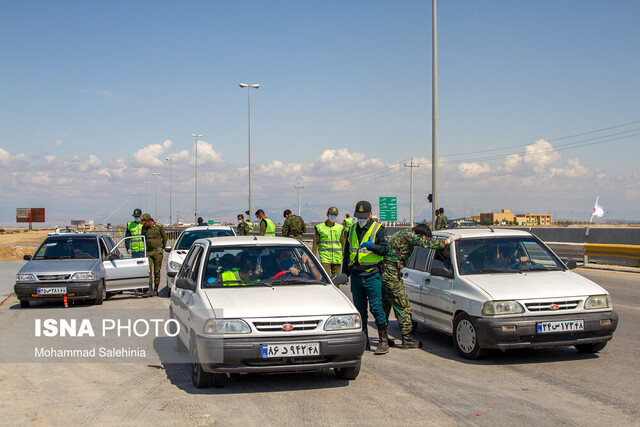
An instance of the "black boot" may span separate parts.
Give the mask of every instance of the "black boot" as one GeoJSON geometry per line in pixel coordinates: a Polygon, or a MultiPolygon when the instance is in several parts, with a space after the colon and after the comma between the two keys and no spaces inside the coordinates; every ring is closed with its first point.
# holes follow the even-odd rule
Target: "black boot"
{"type": "Polygon", "coordinates": [[[153,297],[154,295],[153,291],[153,287],[151,286],[149,286],[149,287],[143,295],[145,297],[153,297]]]}
{"type": "Polygon", "coordinates": [[[422,342],[417,340],[410,334],[405,334],[407,335],[402,335],[402,348],[404,349],[421,348],[422,346],[422,342]]]}
{"type": "Polygon", "coordinates": [[[366,336],[366,344],[365,349],[366,351],[370,351],[371,349],[368,332],[368,325],[365,323],[362,328],[366,336]]]}
{"type": "Polygon", "coordinates": [[[376,355],[387,354],[389,350],[387,330],[387,324],[380,324],[382,325],[377,325],[378,329],[379,336],[379,340],[378,345],[374,353],[376,355]]]}

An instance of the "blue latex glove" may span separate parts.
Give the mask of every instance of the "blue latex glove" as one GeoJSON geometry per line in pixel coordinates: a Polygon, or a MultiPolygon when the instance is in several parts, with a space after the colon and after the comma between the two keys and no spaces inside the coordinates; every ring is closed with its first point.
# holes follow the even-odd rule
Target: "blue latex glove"
{"type": "Polygon", "coordinates": [[[370,241],[365,241],[358,247],[360,248],[364,248],[368,249],[371,248],[372,244],[372,242],[370,241]]]}

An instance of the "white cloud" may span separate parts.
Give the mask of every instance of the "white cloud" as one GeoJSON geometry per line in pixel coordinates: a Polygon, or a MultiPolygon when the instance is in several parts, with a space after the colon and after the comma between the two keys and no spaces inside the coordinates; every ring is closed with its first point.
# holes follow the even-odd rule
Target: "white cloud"
{"type": "Polygon", "coordinates": [[[162,166],[165,162],[163,154],[171,147],[172,141],[168,139],[161,144],[151,144],[137,151],[133,155],[133,160],[138,166],[155,167],[162,166]]]}
{"type": "Polygon", "coordinates": [[[524,164],[532,168],[535,172],[540,174],[546,172],[549,165],[554,162],[560,159],[560,155],[555,151],[551,143],[543,139],[540,139],[533,144],[525,146],[525,152],[523,156],[524,164]]]}
{"type": "Polygon", "coordinates": [[[485,174],[492,172],[490,166],[486,163],[482,164],[476,163],[461,163],[458,168],[462,176],[466,178],[474,178],[480,175],[485,174]]]}
{"type": "Polygon", "coordinates": [[[559,175],[564,176],[568,178],[581,178],[585,177],[589,175],[589,170],[585,166],[581,165],[579,159],[567,159],[567,168],[551,168],[551,177],[559,175]]]}
{"type": "Polygon", "coordinates": [[[58,148],[56,147],[61,147],[63,145],[63,141],[60,139],[59,139],[55,141],[54,146],[54,147],[58,148]]]}

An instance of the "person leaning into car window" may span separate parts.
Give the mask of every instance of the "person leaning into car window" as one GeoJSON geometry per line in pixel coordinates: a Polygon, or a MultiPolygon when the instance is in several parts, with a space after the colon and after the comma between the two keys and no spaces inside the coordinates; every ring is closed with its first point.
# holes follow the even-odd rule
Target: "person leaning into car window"
{"type": "MultiPolygon", "coordinates": [[[[298,268],[294,267],[295,262],[293,258],[290,250],[282,250],[277,254],[276,260],[278,267],[276,274],[272,277],[275,279],[282,277],[300,276],[301,274],[307,275],[298,268]]],[[[320,273],[312,261],[304,254],[300,259],[300,263],[307,265],[313,278],[320,281],[322,278],[320,273]]]]}
{"type": "Polygon", "coordinates": [[[238,268],[225,271],[222,274],[223,286],[243,285],[247,285],[251,282],[259,281],[263,271],[257,263],[257,258],[244,251],[241,256],[238,268]]]}

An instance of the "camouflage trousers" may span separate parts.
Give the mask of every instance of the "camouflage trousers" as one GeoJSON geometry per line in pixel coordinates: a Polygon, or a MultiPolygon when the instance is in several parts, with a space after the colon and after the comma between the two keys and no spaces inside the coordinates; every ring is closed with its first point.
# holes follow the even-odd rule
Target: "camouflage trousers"
{"type": "Polygon", "coordinates": [[[401,333],[404,335],[410,334],[412,329],[411,308],[409,303],[405,286],[402,280],[401,272],[395,263],[384,262],[382,273],[382,297],[383,309],[388,320],[390,311],[393,307],[395,316],[398,322],[401,333]]]}
{"type": "Polygon", "coordinates": [[[161,249],[146,253],[149,261],[150,276],[149,279],[149,288],[157,291],[160,284],[161,269],[162,265],[163,256],[163,252],[161,249]],[[155,288],[154,285],[154,278],[155,280],[155,288]]]}

